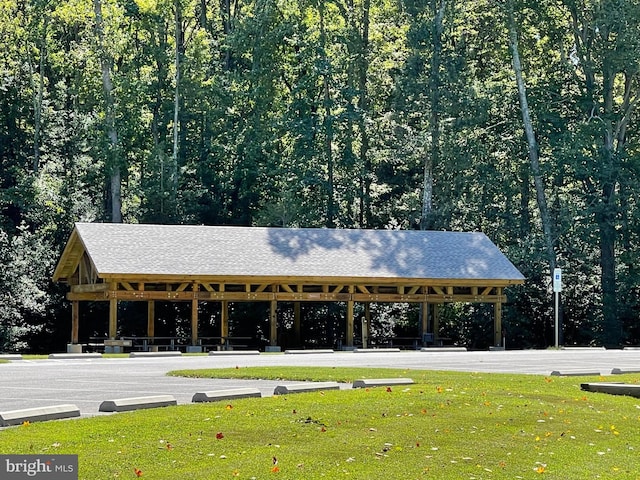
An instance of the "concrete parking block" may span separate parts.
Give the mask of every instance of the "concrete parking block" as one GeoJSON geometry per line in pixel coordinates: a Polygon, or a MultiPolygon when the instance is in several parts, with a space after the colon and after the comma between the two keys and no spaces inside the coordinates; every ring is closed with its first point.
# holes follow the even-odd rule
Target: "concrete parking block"
{"type": "Polygon", "coordinates": [[[55,353],[48,356],[49,359],[83,359],[102,358],[102,354],[98,353],[55,353]]]}
{"type": "Polygon", "coordinates": [[[361,348],[357,348],[352,351],[355,353],[397,353],[401,351],[400,348],[367,348],[365,349],[361,348]]]}
{"type": "Polygon", "coordinates": [[[260,351],[256,350],[240,350],[242,351],[234,350],[229,350],[225,351],[210,351],[209,354],[211,356],[224,356],[239,355],[243,356],[252,355],[260,355],[260,351]]]}
{"type": "Polygon", "coordinates": [[[36,422],[60,419],[76,417],[80,417],[80,411],[77,406],[70,404],[64,404],[62,405],[50,406],[0,412],[0,426],[4,427],[14,425],[19,425],[25,422],[36,422]]]}
{"type": "Polygon", "coordinates": [[[160,357],[181,357],[183,352],[177,351],[168,351],[156,352],[150,351],[152,352],[131,352],[129,355],[130,358],[139,358],[160,357]]]}
{"type": "Polygon", "coordinates": [[[158,396],[138,397],[126,398],[103,401],[99,408],[99,412],[119,412],[162,407],[177,405],[176,399],[170,395],[156,395],[158,396]]]}
{"type": "Polygon", "coordinates": [[[447,346],[443,347],[424,347],[419,350],[422,352],[436,352],[440,353],[447,352],[466,352],[468,348],[464,347],[450,347],[452,346],[446,347],[447,346]]]}
{"type": "Polygon", "coordinates": [[[611,372],[611,374],[636,374],[640,373],[640,369],[627,369],[613,368],[611,372]]]}
{"type": "Polygon", "coordinates": [[[385,378],[381,379],[361,379],[353,381],[353,388],[362,388],[391,386],[404,385],[408,385],[416,383],[410,378],[385,378]]]}
{"type": "Polygon", "coordinates": [[[216,390],[218,391],[200,392],[193,395],[192,402],[206,402],[225,401],[246,398],[252,398],[256,397],[258,398],[262,396],[260,390],[256,388],[236,388],[238,389],[216,390]]]}
{"type": "Polygon", "coordinates": [[[334,350],[330,349],[294,349],[292,350],[285,350],[284,354],[331,354],[335,353],[334,350]]]}
{"type": "Polygon", "coordinates": [[[602,374],[598,371],[589,371],[571,370],[567,370],[559,371],[555,370],[550,373],[550,376],[599,376],[602,374]]]}
{"type": "Polygon", "coordinates": [[[601,382],[597,383],[585,383],[581,384],[581,389],[586,391],[600,393],[605,393],[615,395],[632,396],[630,397],[640,398],[640,385],[636,384],[614,383],[601,382]]]}
{"type": "Polygon", "coordinates": [[[0,354],[0,360],[9,360],[7,361],[21,360],[23,359],[22,355],[18,354],[0,354]]]}
{"type": "Polygon", "coordinates": [[[341,386],[336,382],[311,382],[309,383],[292,384],[278,385],[274,391],[274,395],[281,395],[297,393],[303,393],[316,391],[333,390],[339,390],[341,386]]]}

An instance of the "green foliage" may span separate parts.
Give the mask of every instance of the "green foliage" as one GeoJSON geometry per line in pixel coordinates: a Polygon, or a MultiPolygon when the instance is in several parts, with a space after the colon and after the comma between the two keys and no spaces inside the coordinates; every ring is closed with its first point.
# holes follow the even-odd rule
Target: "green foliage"
{"type": "MultiPolygon", "coordinates": [[[[30,250],[60,252],[74,221],[106,221],[110,217],[113,166],[120,167],[123,221],[142,222],[363,228],[416,228],[422,223],[424,160],[432,159],[433,202],[429,223],[435,229],[486,231],[528,278],[527,286],[510,289],[504,320],[513,346],[548,346],[552,304],[541,228],[509,52],[504,2],[369,1],[243,0],[236,2],[102,0],[105,53],[99,51],[91,0],[69,0],[57,2],[3,0],[0,7],[0,225],[7,246],[31,231],[30,250]],[[111,146],[106,137],[107,115],[100,59],[111,58],[113,114],[118,143],[111,146]],[[173,142],[176,83],[175,50],[179,54],[178,145],[174,161],[173,142]],[[439,4],[444,6],[441,35],[434,31],[439,4]],[[176,38],[176,12],[180,19],[176,38]]],[[[634,344],[640,342],[640,273],[637,268],[640,173],[637,103],[640,68],[640,6],[637,0],[565,0],[560,2],[513,0],[523,67],[550,214],[555,252],[567,279],[563,299],[567,343],[634,344]]],[[[35,271],[33,280],[50,300],[26,309],[35,312],[33,328],[43,323],[41,308],[48,311],[45,331],[67,332],[68,310],[55,286],[44,284],[55,266],[49,259],[35,271]]],[[[447,308],[447,334],[466,345],[485,345],[486,312],[476,305],[447,308]]],[[[377,307],[381,332],[418,324],[412,309],[377,307]]],[[[331,325],[340,314],[322,306],[312,317],[321,325],[331,325]]],[[[12,288],[29,293],[5,280],[0,293],[8,299],[12,288]]],[[[2,252],[3,263],[19,262],[12,252],[2,252]]],[[[34,303],[22,297],[10,305],[34,303]]]]}
{"type": "Polygon", "coordinates": [[[45,329],[48,315],[55,300],[48,291],[49,283],[48,275],[55,260],[50,254],[50,246],[35,234],[30,231],[22,224],[14,235],[10,236],[5,231],[0,231],[0,305],[0,351],[17,351],[26,349],[31,338],[45,329]]]}

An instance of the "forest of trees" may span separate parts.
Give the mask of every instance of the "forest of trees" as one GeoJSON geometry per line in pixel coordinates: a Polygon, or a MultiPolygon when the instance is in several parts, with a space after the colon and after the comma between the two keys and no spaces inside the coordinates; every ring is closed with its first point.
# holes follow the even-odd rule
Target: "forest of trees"
{"type": "MultiPolygon", "coordinates": [[[[65,287],[50,282],[53,270],[75,221],[256,225],[293,227],[437,229],[486,232],[528,279],[524,286],[508,288],[504,319],[509,347],[545,347],[553,343],[552,268],[563,268],[564,344],[617,346],[640,343],[640,204],[640,130],[637,103],[640,96],[640,0],[0,0],[0,350],[40,350],[63,344],[69,339],[70,317],[65,287]]],[[[490,326],[490,310],[480,305],[451,305],[440,324],[450,338],[472,347],[490,326]]],[[[379,314],[403,324],[394,309],[379,314]]]]}

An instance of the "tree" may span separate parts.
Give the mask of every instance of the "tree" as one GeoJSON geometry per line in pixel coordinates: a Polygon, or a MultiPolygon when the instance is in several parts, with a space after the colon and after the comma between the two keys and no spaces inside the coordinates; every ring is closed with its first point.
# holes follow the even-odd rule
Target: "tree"
{"type": "Polygon", "coordinates": [[[111,222],[116,223],[122,223],[121,174],[121,170],[118,137],[116,122],[115,102],[113,93],[112,70],[113,60],[106,47],[105,39],[102,0],[93,0],[95,20],[94,28],[97,41],[100,63],[105,110],[105,128],[108,139],[107,154],[107,167],[109,171],[110,188],[111,222]]]}
{"type": "Polygon", "coordinates": [[[616,1],[568,0],[563,2],[570,14],[573,40],[572,60],[576,68],[576,81],[580,88],[580,95],[576,102],[582,119],[577,130],[583,148],[580,154],[582,164],[575,170],[576,177],[583,185],[586,202],[597,226],[600,270],[600,286],[602,294],[602,315],[601,340],[607,345],[619,345],[623,337],[618,311],[616,269],[616,255],[620,214],[619,191],[622,170],[627,158],[628,129],[640,94],[638,58],[640,54],[640,4],[634,0],[616,1]]]}

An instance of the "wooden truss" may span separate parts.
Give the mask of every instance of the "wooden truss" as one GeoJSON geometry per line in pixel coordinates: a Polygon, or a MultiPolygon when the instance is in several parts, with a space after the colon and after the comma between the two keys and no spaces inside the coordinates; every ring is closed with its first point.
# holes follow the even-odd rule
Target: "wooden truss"
{"type": "Polygon", "coordinates": [[[227,302],[270,302],[270,345],[277,345],[277,302],[343,302],[347,304],[346,333],[346,346],[353,346],[354,318],[354,303],[418,303],[423,305],[423,318],[422,333],[427,333],[426,313],[429,305],[457,302],[494,303],[494,345],[500,345],[502,340],[501,307],[506,300],[504,293],[505,282],[493,284],[469,281],[467,285],[459,285],[442,281],[420,285],[410,281],[389,283],[344,278],[330,283],[325,279],[312,279],[306,278],[302,281],[284,278],[262,279],[233,278],[189,279],[153,279],[119,278],[98,279],[88,263],[81,261],[74,280],[79,283],[72,284],[67,297],[73,304],[72,325],[72,343],[78,343],[79,315],[79,301],[110,301],[109,338],[115,338],[117,330],[117,305],[119,301],[148,301],[148,336],[154,336],[154,301],[192,302],[192,345],[196,345],[198,340],[198,302],[222,302],[221,336],[226,337],[228,333],[227,302]]]}

